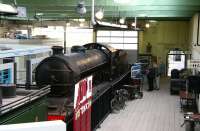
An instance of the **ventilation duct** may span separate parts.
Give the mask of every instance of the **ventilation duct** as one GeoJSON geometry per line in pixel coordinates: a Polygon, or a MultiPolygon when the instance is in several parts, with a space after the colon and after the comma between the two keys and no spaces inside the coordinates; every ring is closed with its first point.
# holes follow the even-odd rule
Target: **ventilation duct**
{"type": "Polygon", "coordinates": [[[0,3],[0,14],[3,15],[17,15],[18,13],[17,8],[14,6],[8,4],[4,4],[0,3]]]}
{"type": "Polygon", "coordinates": [[[112,27],[117,28],[128,28],[128,26],[126,25],[121,25],[107,22],[104,22],[96,20],[96,23],[100,26],[112,27]]]}

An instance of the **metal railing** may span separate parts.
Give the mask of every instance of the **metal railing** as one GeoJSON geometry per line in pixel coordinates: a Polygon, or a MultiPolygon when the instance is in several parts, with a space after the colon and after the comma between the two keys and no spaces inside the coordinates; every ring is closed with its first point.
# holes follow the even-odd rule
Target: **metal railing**
{"type": "MultiPolygon", "coordinates": [[[[2,104],[0,107],[0,116],[8,112],[21,106],[31,102],[37,99],[42,97],[43,96],[47,95],[50,91],[50,86],[48,86],[50,85],[46,86],[38,90],[29,90],[27,94],[25,93],[24,92],[25,96],[19,94],[16,98],[11,98],[9,99],[13,99],[9,101],[11,102],[6,103],[8,104],[2,104]]],[[[25,91],[25,86],[24,89],[25,91]]],[[[4,103],[4,101],[2,102],[4,103]]]]}

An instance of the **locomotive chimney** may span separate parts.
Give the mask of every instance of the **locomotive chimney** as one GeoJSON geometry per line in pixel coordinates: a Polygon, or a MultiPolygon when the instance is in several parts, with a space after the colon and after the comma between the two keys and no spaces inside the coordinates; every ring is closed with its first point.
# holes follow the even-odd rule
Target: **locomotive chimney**
{"type": "Polygon", "coordinates": [[[53,55],[63,55],[63,47],[61,46],[54,46],[52,47],[53,53],[53,55]]]}

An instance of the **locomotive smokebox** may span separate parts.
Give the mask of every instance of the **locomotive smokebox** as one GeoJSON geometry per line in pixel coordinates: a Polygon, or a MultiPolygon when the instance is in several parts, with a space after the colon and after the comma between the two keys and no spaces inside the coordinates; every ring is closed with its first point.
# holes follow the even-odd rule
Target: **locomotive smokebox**
{"type": "Polygon", "coordinates": [[[54,46],[52,47],[53,53],[53,55],[63,55],[63,47],[61,46],[54,46]]]}

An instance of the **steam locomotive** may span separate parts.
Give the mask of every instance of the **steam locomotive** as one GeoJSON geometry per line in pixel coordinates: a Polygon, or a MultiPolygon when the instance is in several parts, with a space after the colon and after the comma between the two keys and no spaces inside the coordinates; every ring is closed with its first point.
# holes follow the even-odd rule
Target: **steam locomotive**
{"type": "Polygon", "coordinates": [[[58,46],[53,46],[53,55],[47,58],[40,62],[36,69],[35,76],[37,86],[51,85],[51,92],[48,97],[48,116],[59,116],[58,118],[64,119],[67,124],[67,130],[73,130],[72,124],[73,122],[73,103],[75,84],[82,79],[88,76],[93,75],[93,81],[92,100],[91,127],[93,131],[105,118],[110,112],[110,100],[114,97],[110,94],[117,88],[117,85],[126,80],[130,72],[128,63],[127,58],[127,53],[121,50],[117,50],[107,45],[96,43],[92,43],[82,46],[75,46],[71,48],[72,53],[68,55],[63,53],[63,48],[58,46]]]}

